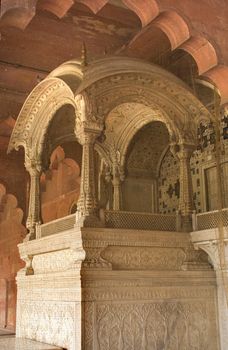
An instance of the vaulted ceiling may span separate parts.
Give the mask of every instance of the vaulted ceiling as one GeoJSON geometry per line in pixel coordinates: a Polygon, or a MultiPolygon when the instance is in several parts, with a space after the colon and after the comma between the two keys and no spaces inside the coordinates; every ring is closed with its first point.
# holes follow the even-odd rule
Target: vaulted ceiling
{"type": "Polygon", "coordinates": [[[41,80],[52,70],[65,61],[81,57],[81,49],[84,41],[87,49],[88,61],[92,61],[105,55],[118,55],[136,57],[158,64],[177,75],[187,83],[205,104],[210,103],[212,96],[211,91],[207,86],[207,82],[217,87],[221,95],[222,103],[226,103],[228,99],[228,43],[227,39],[228,31],[228,11],[227,0],[202,0],[198,1],[180,0],[54,0],[1,0],[0,17],[0,119],[0,146],[8,143],[8,139],[15,120],[26,97],[36,84],[41,80]]]}

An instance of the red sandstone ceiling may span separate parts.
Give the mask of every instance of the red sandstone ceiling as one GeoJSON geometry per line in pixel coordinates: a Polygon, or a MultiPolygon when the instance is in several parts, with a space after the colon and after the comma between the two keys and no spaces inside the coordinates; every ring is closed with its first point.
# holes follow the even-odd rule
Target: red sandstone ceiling
{"type": "MultiPolygon", "coordinates": [[[[0,31],[1,35],[0,46],[0,135],[2,144],[2,137],[7,140],[13,123],[12,119],[16,119],[20,109],[27,95],[39,81],[43,79],[49,72],[65,61],[81,56],[82,42],[86,44],[89,61],[110,54],[126,55],[141,58],[160,65],[174,73],[193,87],[195,81],[208,81],[217,86],[222,96],[222,102],[227,102],[228,96],[228,0],[109,0],[0,0],[0,31]]],[[[205,96],[205,90],[200,96],[205,96]]]]}

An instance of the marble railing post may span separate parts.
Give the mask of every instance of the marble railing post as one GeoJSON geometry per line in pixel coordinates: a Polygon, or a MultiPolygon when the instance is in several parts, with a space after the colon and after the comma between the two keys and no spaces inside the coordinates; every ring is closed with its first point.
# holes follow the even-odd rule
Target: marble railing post
{"type": "Polygon", "coordinates": [[[94,144],[96,140],[100,133],[100,131],[83,128],[77,135],[77,137],[83,148],[82,157],[81,185],[80,188],[80,196],[78,201],[77,222],[77,226],[86,226],[93,227],[100,226],[100,221],[98,218],[98,207],[96,195],[95,180],[94,152],[94,144]]]}
{"type": "Polygon", "coordinates": [[[182,230],[187,231],[192,231],[192,215],[194,207],[193,204],[193,193],[191,173],[190,164],[190,159],[192,154],[195,149],[193,145],[185,144],[180,144],[178,150],[176,154],[179,160],[180,168],[180,189],[179,208],[182,218],[182,230]]]}
{"type": "Polygon", "coordinates": [[[41,197],[40,190],[40,177],[42,170],[41,164],[39,161],[33,160],[26,160],[25,165],[27,171],[29,172],[30,176],[30,191],[29,198],[28,215],[26,223],[26,226],[29,232],[27,236],[26,235],[26,240],[32,240],[36,238],[36,225],[41,223],[41,200],[40,195],[41,197]]]}
{"type": "Polygon", "coordinates": [[[216,273],[217,290],[218,310],[219,323],[220,337],[220,342],[221,350],[228,350],[228,336],[227,338],[228,330],[228,303],[227,305],[228,297],[228,246],[226,240],[223,247],[218,239],[215,234],[213,238],[210,234],[209,241],[206,236],[204,241],[202,236],[200,238],[198,232],[191,233],[192,241],[194,245],[195,249],[201,249],[205,251],[209,256],[212,264],[216,273]],[[222,262],[224,259],[221,258],[223,255],[226,263],[222,262]],[[225,249],[222,253],[221,249],[225,249]]]}

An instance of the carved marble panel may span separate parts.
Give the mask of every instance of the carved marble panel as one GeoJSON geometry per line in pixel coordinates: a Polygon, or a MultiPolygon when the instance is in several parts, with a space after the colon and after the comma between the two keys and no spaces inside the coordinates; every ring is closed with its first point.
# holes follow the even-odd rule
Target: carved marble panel
{"type": "Polygon", "coordinates": [[[185,259],[185,255],[184,251],[180,248],[170,248],[148,247],[128,247],[114,246],[110,246],[102,252],[101,256],[106,260],[112,263],[113,269],[148,269],[156,270],[154,269],[163,270],[180,270],[183,263],[185,259]]]}
{"type": "Polygon", "coordinates": [[[80,331],[79,323],[76,328],[77,323],[80,322],[80,303],[62,302],[55,302],[46,300],[44,301],[25,301],[19,300],[17,312],[18,313],[17,326],[17,336],[24,338],[33,339],[38,341],[60,346],[68,349],[69,350],[75,350],[75,332],[80,331]]]}
{"type": "Polygon", "coordinates": [[[34,272],[34,274],[47,273],[52,272],[63,271],[74,267],[80,269],[81,264],[81,260],[78,260],[81,254],[81,252],[76,250],[77,251],[75,251],[71,249],[66,249],[64,250],[41,254],[33,256],[32,265],[34,272]]]}
{"type": "Polygon", "coordinates": [[[214,350],[218,349],[217,337],[215,333],[216,325],[216,320],[213,303],[206,301],[175,301],[148,302],[150,303],[141,302],[133,303],[98,303],[96,307],[96,314],[95,318],[96,326],[96,346],[92,349],[101,350],[167,350],[214,350]]]}

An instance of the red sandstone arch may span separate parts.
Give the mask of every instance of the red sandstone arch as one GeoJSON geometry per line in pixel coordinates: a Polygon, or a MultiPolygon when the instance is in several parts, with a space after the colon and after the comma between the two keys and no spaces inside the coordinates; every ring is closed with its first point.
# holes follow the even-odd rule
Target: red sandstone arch
{"type": "Polygon", "coordinates": [[[150,23],[159,13],[159,8],[156,0],[139,0],[141,1],[135,0],[122,0],[125,5],[130,9],[135,12],[140,19],[143,27],[150,23]]]}
{"type": "Polygon", "coordinates": [[[51,12],[57,16],[57,17],[61,18],[67,13],[70,8],[74,3],[74,1],[72,0],[63,0],[65,1],[59,0],[38,0],[37,3],[37,8],[43,10],[45,10],[51,12]]]}
{"type": "Polygon", "coordinates": [[[104,7],[107,2],[108,4],[108,0],[77,0],[77,2],[81,3],[87,6],[92,12],[96,14],[100,10],[104,7]]]}
{"type": "Polygon", "coordinates": [[[189,39],[190,35],[189,29],[187,24],[180,15],[173,11],[167,11],[162,13],[157,17],[149,24],[138,33],[129,43],[126,48],[122,48],[119,52],[124,52],[131,56],[144,58],[148,59],[152,58],[154,62],[161,63],[158,56],[163,56],[169,54],[167,53],[175,49],[183,43],[189,39]]]}
{"type": "MultiPolygon", "coordinates": [[[[212,44],[205,38],[196,34],[194,37],[190,37],[189,29],[185,20],[175,11],[166,11],[159,14],[159,7],[156,0],[122,0],[125,5],[130,9],[135,12],[140,19],[143,27],[145,27],[129,44],[126,49],[117,50],[121,52],[125,51],[128,54],[135,53],[140,45],[139,40],[148,41],[149,35],[155,36],[155,27],[163,33],[161,38],[165,43],[160,51],[163,56],[165,51],[169,51],[169,44],[167,43],[166,36],[168,39],[172,50],[179,48],[185,51],[192,56],[197,65],[199,74],[203,75],[217,86],[220,92],[222,101],[228,100],[227,86],[227,68],[224,66],[218,66],[218,61],[216,52],[212,44]]],[[[74,0],[30,0],[29,2],[24,0],[1,0],[1,7],[0,26],[13,26],[24,30],[34,16],[37,8],[49,11],[59,17],[63,17],[74,3],[74,0]]],[[[95,13],[102,9],[109,0],[75,0],[90,8],[95,13]]],[[[149,54],[147,58],[154,57],[149,54]]],[[[160,63],[158,59],[154,61],[160,63]]],[[[151,44],[150,51],[153,49],[151,44]]],[[[143,57],[137,55],[135,57],[143,57]]]]}
{"type": "Polygon", "coordinates": [[[153,25],[159,28],[166,34],[170,41],[172,51],[184,42],[190,37],[190,34],[189,29],[187,24],[181,16],[174,11],[167,11],[162,13],[153,21],[153,25]]]}
{"type": "Polygon", "coordinates": [[[210,81],[213,85],[215,85],[219,92],[221,97],[221,103],[222,105],[228,102],[228,67],[226,66],[221,65],[217,65],[217,66],[211,69],[205,73],[203,74],[203,78],[210,81]]]}
{"type": "Polygon", "coordinates": [[[24,30],[30,22],[35,15],[36,11],[36,10],[35,6],[30,6],[29,8],[23,7],[17,7],[17,5],[13,5],[10,1],[7,3],[8,0],[2,0],[1,7],[0,26],[7,26],[19,28],[19,29],[24,30]]]}
{"type": "Polygon", "coordinates": [[[198,69],[198,74],[201,75],[212,68],[216,66],[218,63],[217,55],[215,50],[211,43],[205,38],[201,36],[194,36],[196,37],[192,37],[181,45],[178,49],[181,49],[185,51],[191,55],[195,61],[197,65],[198,69]]]}

